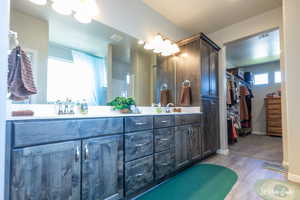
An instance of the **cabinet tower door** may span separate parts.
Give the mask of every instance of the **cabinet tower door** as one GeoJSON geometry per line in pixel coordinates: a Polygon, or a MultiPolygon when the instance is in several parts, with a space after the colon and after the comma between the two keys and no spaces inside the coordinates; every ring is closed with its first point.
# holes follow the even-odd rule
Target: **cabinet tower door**
{"type": "Polygon", "coordinates": [[[176,168],[180,168],[183,166],[184,166],[189,163],[189,146],[190,139],[189,134],[189,130],[191,126],[178,126],[180,127],[175,127],[175,158],[176,168]]]}

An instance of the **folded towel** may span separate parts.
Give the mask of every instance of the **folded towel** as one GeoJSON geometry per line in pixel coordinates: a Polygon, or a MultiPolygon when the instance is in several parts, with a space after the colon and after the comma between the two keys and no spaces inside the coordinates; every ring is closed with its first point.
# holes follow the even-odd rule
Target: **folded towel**
{"type": "Polygon", "coordinates": [[[28,57],[24,51],[19,47],[21,46],[18,46],[14,49],[13,49],[8,59],[8,77],[7,81],[8,85],[8,92],[10,93],[10,97],[8,97],[12,100],[18,101],[22,101],[29,98],[29,96],[37,93],[37,90],[34,83],[32,70],[31,63],[28,57]]]}
{"type": "Polygon", "coordinates": [[[34,112],[30,110],[22,110],[18,111],[14,111],[12,112],[12,116],[33,116],[34,114],[34,112]]]}
{"type": "Polygon", "coordinates": [[[161,106],[166,106],[169,102],[169,90],[161,90],[160,93],[160,102],[161,106]]]}
{"type": "Polygon", "coordinates": [[[183,86],[185,85],[181,86],[180,97],[179,95],[180,100],[179,98],[180,105],[185,106],[190,106],[192,103],[192,91],[190,86],[183,86]]]}

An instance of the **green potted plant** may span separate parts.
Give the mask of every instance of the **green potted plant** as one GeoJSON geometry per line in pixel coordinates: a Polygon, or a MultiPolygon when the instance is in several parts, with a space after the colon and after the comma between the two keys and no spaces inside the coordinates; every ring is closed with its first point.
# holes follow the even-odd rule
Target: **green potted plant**
{"type": "Polygon", "coordinates": [[[116,97],[116,98],[107,104],[108,105],[113,107],[113,110],[117,110],[121,112],[122,113],[130,113],[132,112],[130,108],[131,108],[132,105],[136,105],[136,104],[135,100],[131,97],[128,98],[124,97],[116,97]]]}

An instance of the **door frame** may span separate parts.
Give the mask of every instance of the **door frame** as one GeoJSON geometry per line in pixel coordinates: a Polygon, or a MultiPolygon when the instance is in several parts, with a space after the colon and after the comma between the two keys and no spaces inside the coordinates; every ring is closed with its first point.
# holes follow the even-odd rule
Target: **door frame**
{"type": "Polygon", "coordinates": [[[288,166],[287,143],[287,139],[288,135],[287,130],[287,125],[286,107],[287,109],[286,100],[286,94],[285,71],[284,60],[283,47],[284,49],[283,28],[280,26],[276,26],[269,28],[247,35],[241,37],[235,38],[229,41],[223,42],[219,54],[219,89],[220,103],[219,101],[220,110],[219,108],[220,114],[220,148],[218,151],[219,154],[228,155],[229,153],[228,143],[227,126],[227,114],[226,95],[227,91],[226,86],[226,45],[229,43],[248,38],[262,33],[267,32],[278,29],[280,33],[280,46],[281,50],[280,59],[280,68],[282,79],[281,85],[282,97],[282,126],[283,132],[282,136],[283,144],[283,161],[282,165],[287,168],[288,166]]]}

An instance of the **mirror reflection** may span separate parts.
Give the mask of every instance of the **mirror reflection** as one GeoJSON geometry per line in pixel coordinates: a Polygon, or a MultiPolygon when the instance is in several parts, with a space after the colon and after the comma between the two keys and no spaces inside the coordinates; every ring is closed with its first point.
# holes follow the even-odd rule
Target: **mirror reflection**
{"type": "Polygon", "coordinates": [[[106,105],[111,100],[118,96],[129,97],[134,97],[138,106],[150,106],[153,101],[155,76],[154,71],[156,63],[156,55],[148,51],[144,50],[143,45],[139,45],[137,39],[98,22],[94,21],[88,24],[80,23],[72,17],[61,15],[55,12],[48,6],[40,6],[33,4],[28,1],[12,0],[10,28],[10,47],[9,56],[12,60],[17,56],[16,49],[19,45],[24,52],[31,65],[33,81],[37,91],[36,95],[30,95],[28,99],[23,99],[11,98],[14,103],[46,104],[53,103],[59,100],[64,101],[70,98],[73,102],[86,100],[89,105],[106,105]]]}

